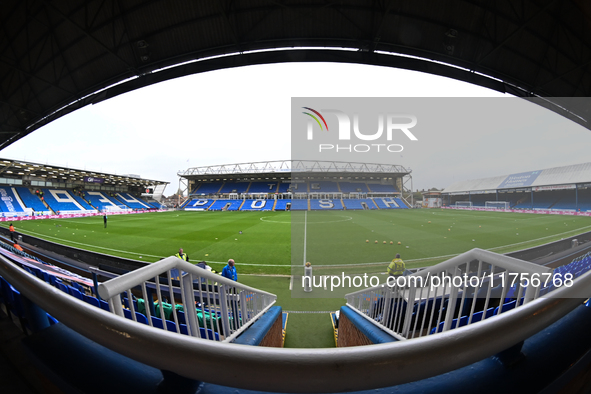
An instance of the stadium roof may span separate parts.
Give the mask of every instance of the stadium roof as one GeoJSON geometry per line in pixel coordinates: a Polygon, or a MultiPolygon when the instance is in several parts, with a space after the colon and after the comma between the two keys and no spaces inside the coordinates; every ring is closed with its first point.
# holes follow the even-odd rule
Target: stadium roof
{"type": "Polygon", "coordinates": [[[579,184],[591,183],[591,163],[580,164],[558,167],[547,169],[493,177],[471,180],[457,182],[444,189],[442,193],[464,193],[482,191],[493,191],[497,190],[531,188],[547,186],[563,186],[567,187],[579,184]]]}
{"type": "Polygon", "coordinates": [[[324,0],[238,1],[92,0],[71,0],[66,2],[21,0],[4,0],[0,5],[0,149],[47,123],[79,108],[152,84],[185,75],[217,69],[257,64],[284,62],[348,62],[411,69],[457,79],[523,97],[548,97],[559,106],[546,101],[540,103],[589,128],[591,116],[589,100],[572,100],[591,97],[591,2],[581,0],[459,1],[455,0],[419,1],[394,0],[385,2],[357,0],[330,2],[324,0]]]}
{"type": "Polygon", "coordinates": [[[212,177],[226,179],[268,176],[290,179],[295,175],[312,176],[323,176],[379,176],[379,177],[396,175],[403,176],[410,174],[411,170],[399,165],[359,163],[327,161],[299,160],[286,160],[282,161],[271,161],[196,167],[179,172],[178,176],[189,179],[211,179],[212,177]]]}
{"type": "Polygon", "coordinates": [[[0,177],[5,177],[19,179],[38,180],[65,183],[74,183],[101,184],[107,186],[122,185],[144,187],[162,185],[167,185],[169,182],[144,179],[138,176],[130,175],[118,175],[86,170],[75,169],[52,165],[26,162],[18,160],[4,159],[0,158],[0,177]]]}

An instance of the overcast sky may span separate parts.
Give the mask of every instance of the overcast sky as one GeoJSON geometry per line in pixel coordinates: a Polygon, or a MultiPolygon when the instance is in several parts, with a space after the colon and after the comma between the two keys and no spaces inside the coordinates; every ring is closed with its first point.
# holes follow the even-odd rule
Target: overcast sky
{"type": "MultiPolygon", "coordinates": [[[[0,154],[4,158],[120,174],[137,174],[144,178],[170,182],[164,195],[173,194],[178,187],[178,172],[190,167],[274,160],[287,160],[291,158],[290,137],[291,97],[503,97],[499,93],[453,80],[416,72],[381,67],[341,64],[317,64],[305,63],[254,66],[208,72],[166,82],[135,91],[79,110],[55,121],[4,149],[0,154]]],[[[412,169],[414,189],[447,186],[456,181],[527,171],[590,161],[584,147],[591,147],[591,131],[556,116],[557,125],[535,124],[536,116],[528,115],[534,124],[521,129],[502,122],[486,133],[479,133],[478,121],[490,123],[490,119],[476,118],[469,134],[447,135],[445,148],[434,138],[408,153],[396,156],[397,163],[412,169]]],[[[495,114],[494,119],[502,118],[503,114],[495,114]]]]}

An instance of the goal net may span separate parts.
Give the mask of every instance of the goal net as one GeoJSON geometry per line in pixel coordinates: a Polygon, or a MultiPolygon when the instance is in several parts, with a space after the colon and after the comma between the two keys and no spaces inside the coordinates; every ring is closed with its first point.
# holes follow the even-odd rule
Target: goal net
{"type": "Polygon", "coordinates": [[[472,202],[470,201],[456,201],[455,204],[456,207],[461,208],[471,208],[472,206],[472,202]]]}
{"type": "Polygon", "coordinates": [[[506,201],[486,201],[485,204],[485,208],[492,209],[510,209],[510,203],[506,201]]]}

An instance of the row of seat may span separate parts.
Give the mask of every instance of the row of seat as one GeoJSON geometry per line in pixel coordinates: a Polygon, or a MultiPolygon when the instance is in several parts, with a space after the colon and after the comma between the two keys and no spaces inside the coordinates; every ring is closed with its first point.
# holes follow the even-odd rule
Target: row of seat
{"type": "MultiPolygon", "coordinates": [[[[554,268],[551,278],[541,277],[542,283],[538,296],[546,296],[554,290],[564,285],[565,280],[574,280],[591,269],[591,251],[574,259],[570,263],[554,268]]],[[[478,311],[472,315],[471,324],[498,314],[513,309],[518,305],[519,285],[514,283],[507,291],[502,306],[498,306],[494,308],[489,308],[486,312],[482,311],[478,311]]],[[[468,324],[469,318],[469,311],[471,304],[471,299],[466,298],[467,301],[464,306],[461,317],[456,318],[452,321],[451,328],[460,327],[468,324]]],[[[503,290],[500,285],[491,290],[491,298],[499,298],[503,290]]],[[[523,296],[527,288],[526,286],[521,289],[521,297],[519,301],[520,306],[523,302],[523,296]]],[[[437,328],[437,332],[441,332],[443,328],[444,322],[441,322],[437,328]]],[[[433,334],[436,328],[434,327],[430,333],[433,334]]],[[[478,293],[477,297],[483,295],[478,293]]]]}
{"type": "MultiPolygon", "coordinates": [[[[94,296],[94,286],[88,289],[75,281],[66,282],[51,273],[36,267],[23,264],[22,268],[30,274],[71,296],[79,300],[106,311],[110,312],[109,304],[105,301],[94,296]]],[[[28,327],[25,314],[23,301],[19,291],[0,276],[0,304],[4,305],[7,312],[12,314],[19,319],[21,327],[25,332],[28,327]]],[[[219,322],[220,316],[214,312],[210,313],[207,308],[197,309],[199,319],[201,337],[216,340],[220,339],[218,332],[224,332],[219,322]],[[204,328],[206,326],[215,329],[204,328]]],[[[162,319],[159,315],[160,309],[155,307],[155,312],[152,318],[152,325],[157,328],[164,329],[165,325],[167,330],[173,332],[178,332],[188,336],[188,330],[183,310],[177,311],[178,329],[174,322],[166,319],[162,319]]],[[[0,247],[26,258],[33,259],[44,264],[48,264],[9,245],[0,241],[0,247]]],[[[138,311],[138,303],[134,299],[135,315],[135,321],[148,325],[147,317],[138,311]]],[[[126,318],[134,320],[126,298],[121,301],[125,307],[124,314],[126,318]]],[[[47,314],[49,324],[54,324],[58,322],[55,318],[47,314]]]]}
{"type": "Polygon", "coordinates": [[[225,194],[234,193],[267,193],[271,194],[276,193],[285,193],[289,190],[294,193],[300,192],[305,193],[315,193],[319,192],[326,193],[369,193],[373,192],[382,193],[396,193],[397,191],[393,185],[385,184],[376,184],[361,182],[312,181],[299,183],[282,183],[278,181],[266,181],[262,182],[219,182],[201,183],[191,191],[191,194],[200,195],[225,194]]]}
{"type": "MultiPolygon", "coordinates": [[[[553,191],[535,192],[533,196],[533,203],[531,192],[515,193],[506,194],[504,193],[499,195],[499,201],[505,201],[509,202],[510,208],[519,209],[535,209],[572,210],[580,209],[582,211],[587,211],[591,210],[591,190],[583,189],[579,189],[575,197],[575,190],[561,191],[553,191]]],[[[469,197],[473,207],[485,207],[486,201],[495,201],[497,197],[495,194],[474,194],[469,197]]]]}
{"type": "MultiPolygon", "coordinates": [[[[0,277],[0,305],[3,305],[8,315],[16,317],[18,320],[22,331],[26,333],[32,330],[27,320],[23,298],[20,292],[1,276],[0,277]]],[[[59,322],[48,313],[46,313],[47,318],[47,322],[50,326],[59,322]]]]}
{"type": "MultiPolygon", "coordinates": [[[[23,266],[24,270],[69,295],[79,300],[106,311],[110,312],[109,304],[105,301],[92,295],[87,295],[88,290],[77,282],[66,283],[54,275],[35,267],[23,266]]],[[[20,297],[20,293],[5,281],[2,285],[3,292],[1,297],[11,301],[7,309],[14,310],[14,314],[20,319],[23,319],[22,327],[25,327],[24,315],[24,311],[20,297]]],[[[179,330],[177,331],[176,324],[172,321],[160,318],[158,307],[154,316],[152,316],[152,326],[163,329],[166,323],[166,329],[170,331],[188,335],[188,330],[183,311],[177,311],[177,316],[179,323],[179,330]]],[[[199,311],[201,329],[200,336],[204,338],[219,340],[219,334],[210,329],[206,329],[204,325],[213,326],[209,320],[207,310],[203,311],[199,311]]],[[[136,321],[144,324],[148,324],[147,317],[138,311],[138,303],[134,300],[136,321]]],[[[130,309],[124,309],[124,314],[126,318],[134,320],[130,309]]],[[[216,316],[213,328],[217,330],[219,316],[216,316]]],[[[56,319],[48,315],[51,324],[58,323],[56,319]]],[[[126,298],[122,301],[126,308],[130,308],[126,298]]],[[[4,247],[11,248],[10,245],[3,244],[4,247]]]]}
{"type": "Polygon", "coordinates": [[[188,210],[201,210],[218,211],[222,210],[235,211],[266,211],[271,210],[280,211],[287,210],[288,203],[290,206],[290,210],[341,210],[346,209],[351,210],[378,209],[408,209],[408,207],[402,199],[395,197],[378,197],[362,199],[292,199],[269,200],[261,199],[257,200],[251,199],[241,200],[217,199],[219,200],[194,197],[183,204],[181,208],[188,210]]]}
{"type": "Polygon", "coordinates": [[[15,214],[23,214],[26,208],[32,209],[36,215],[41,214],[49,214],[52,212],[89,212],[104,211],[107,207],[118,206],[124,206],[133,209],[158,209],[162,207],[159,203],[149,203],[135,197],[128,193],[118,193],[114,196],[111,196],[106,193],[97,191],[85,191],[83,197],[66,189],[54,189],[42,188],[37,190],[43,194],[34,194],[28,187],[2,187],[0,190],[0,212],[15,214]]]}

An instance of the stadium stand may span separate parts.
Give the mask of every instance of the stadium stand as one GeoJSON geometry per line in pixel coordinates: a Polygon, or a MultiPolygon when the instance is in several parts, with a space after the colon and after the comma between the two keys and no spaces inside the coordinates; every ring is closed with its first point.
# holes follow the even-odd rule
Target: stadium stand
{"type": "Polygon", "coordinates": [[[242,204],[243,200],[217,200],[209,207],[209,211],[219,211],[221,210],[236,211],[239,209],[241,204],[242,204]]]}
{"type": "Polygon", "coordinates": [[[58,213],[71,212],[84,212],[88,210],[95,210],[92,208],[88,209],[81,205],[67,190],[47,189],[41,189],[44,194],[44,200],[54,212],[58,213]]]}
{"type": "MultiPolygon", "coordinates": [[[[521,203],[525,204],[529,204],[531,205],[530,201],[531,197],[531,193],[513,192],[515,193],[498,193],[498,201],[504,201],[509,202],[511,208],[516,208],[517,205],[521,203]]],[[[492,198],[487,201],[495,201],[495,198],[492,198]]]]}
{"type": "Polygon", "coordinates": [[[392,185],[382,184],[372,184],[368,183],[367,185],[370,190],[370,192],[385,193],[395,193],[397,192],[396,188],[392,185]]]}
{"type": "Polygon", "coordinates": [[[96,210],[96,208],[90,205],[85,199],[78,195],[71,193],[70,193],[77,202],[85,209],[90,211],[91,210],[96,210]]]}
{"type": "Polygon", "coordinates": [[[578,204],[578,209],[579,209],[583,212],[587,211],[591,211],[591,188],[587,188],[585,189],[579,189],[578,204]]]}
{"type": "Polygon", "coordinates": [[[226,182],[222,187],[219,192],[219,193],[224,194],[234,193],[238,193],[238,194],[247,192],[247,190],[250,184],[250,182],[226,182]]]}
{"type": "Polygon", "coordinates": [[[559,199],[551,207],[551,209],[566,210],[575,210],[577,205],[576,196],[572,193],[558,193],[557,196],[559,199]]]}
{"type": "Polygon", "coordinates": [[[281,183],[279,184],[278,193],[287,193],[288,189],[292,188],[290,183],[281,183]]]}
{"type": "Polygon", "coordinates": [[[153,200],[149,201],[143,201],[146,203],[152,207],[152,208],[157,209],[162,209],[163,207],[163,206],[160,202],[153,200]]]}
{"type": "Polygon", "coordinates": [[[244,211],[268,211],[273,210],[274,200],[262,200],[246,199],[239,210],[244,211]]]}
{"type": "Polygon", "coordinates": [[[116,207],[123,204],[113,198],[111,198],[108,194],[104,192],[94,191],[85,191],[85,196],[92,206],[96,207],[99,211],[104,211],[106,207],[110,206],[111,207],[116,207]]]}
{"type": "Polygon", "coordinates": [[[128,193],[117,193],[116,196],[117,200],[121,201],[122,204],[126,205],[130,208],[135,209],[149,209],[150,207],[148,204],[140,200],[139,200],[130,194],[128,193]]]}
{"type": "Polygon", "coordinates": [[[292,199],[291,202],[291,210],[308,210],[308,200],[300,199],[292,199]]]}
{"type": "Polygon", "coordinates": [[[185,209],[190,210],[206,210],[212,205],[214,201],[213,199],[194,198],[189,200],[183,205],[184,210],[185,209]]]}
{"type": "Polygon", "coordinates": [[[343,210],[343,205],[340,199],[310,199],[310,210],[343,210]]]}
{"type": "Polygon", "coordinates": [[[15,189],[11,187],[0,187],[0,208],[2,212],[7,213],[15,213],[24,212],[24,210],[20,200],[15,193],[15,189]]]}
{"type": "Polygon", "coordinates": [[[490,201],[495,199],[495,195],[483,194],[476,194],[470,196],[470,202],[471,200],[473,206],[475,206],[484,207],[486,201],[490,201]]]}
{"type": "Polygon", "coordinates": [[[276,200],[274,211],[285,211],[287,208],[287,204],[291,204],[292,200],[284,199],[278,199],[280,200],[276,200]]]}
{"type": "MultiPolygon", "coordinates": [[[[64,281],[39,268],[24,266],[22,268],[32,275],[59,289],[66,294],[100,309],[110,311],[109,305],[104,301],[98,299],[91,293],[95,293],[94,287],[87,290],[77,282],[71,281],[64,281]]],[[[24,322],[25,317],[24,308],[20,295],[10,284],[0,277],[0,287],[3,292],[1,294],[3,299],[9,299],[11,301],[9,310],[13,311],[18,318],[24,322]],[[5,296],[9,293],[3,290],[8,288],[13,293],[8,298],[5,296]]],[[[168,315],[166,320],[161,319],[158,302],[154,302],[155,306],[151,310],[152,318],[156,328],[164,329],[163,322],[166,322],[166,329],[171,332],[177,332],[177,326],[175,322],[168,319],[171,315],[168,315]]],[[[149,325],[145,312],[144,300],[140,299],[133,301],[135,313],[135,320],[139,323],[149,325]]],[[[219,341],[219,334],[208,328],[201,327],[200,332],[201,338],[219,341]]],[[[130,320],[134,320],[128,299],[124,297],[123,302],[125,307],[123,311],[126,318],[130,320]]],[[[186,325],[183,318],[179,323],[179,328],[180,334],[189,335],[186,325]]],[[[54,319],[48,313],[48,319],[51,325],[59,322],[54,319]]],[[[198,315],[209,314],[206,310],[197,308],[198,315]]],[[[170,304],[165,304],[168,308],[170,310],[170,304]]],[[[178,310],[182,313],[182,305],[178,310]]],[[[22,326],[28,326],[25,322],[22,326]]]]}
{"type": "Polygon", "coordinates": [[[386,197],[374,197],[373,200],[378,208],[381,209],[408,209],[408,206],[402,201],[398,198],[386,197]]]}
{"type": "Polygon", "coordinates": [[[251,182],[250,186],[248,189],[248,193],[273,193],[277,192],[278,181],[277,183],[277,181],[271,182],[273,181],[270,181],[266,182],[251,182]]]}
{"type": "Polygon", "coordinates": [[[191,194],[204,195],[208,195],[215,194],[219,193],[219,192],[223,185],[223,182],[212,182],[208,183],[202,183],[198,184],[198,185],[191,194]]]}
{"type": "Polygon", "coordinates": [[[541,192],[535,192],[533,196],[533,209],[551,209],[554,204],[558,202],[559,198],[555,193],[546,191],[541,192]]]}
{"type": "Polygon", "coordinates": [[[354,192],[358,192],[365,193],[370,192],[366,183],[341,182],[339,182],[340,188],[340,189],[343,193],[354,192]]]}
{"type": "Polygon", "coordinates": [[[520,197],[515,203],[515,204],[511,206],[516,209],[529,209],[532,207],[531,196],[530,194],[527,194],[520,197]]]}
{"type": "MultiPolygon", "coordinates": [[[[565,275],[571,275],[573,280],[579,277],[591,269],[591,251],[584,255],[576,258],[567,264],[557,267],[553,271],[552,278],[569,278],[565,275]]],[[[480,312],[473,315],[471,322],[477,322],[488,318],[511,310],[515,308],[517,304],[516,296],[517,286],[513,285],[507,292],[502,305],[494,307],[488,308],[486,313],[480,312]]],[[[459,318],[453,319],[451,328],[460,327],[468,324],[468,315],[463,315],[459,318]]],[[[540,296],[547,295],[557,288],[552,280],[544,287],[540,289],[540,296]]],[[[430,334],[443,331],[445,321],[442,321],[437,328],[434,327],[430,332],[430,334]]],[[[464,307],[464,311],[468,312],[470,305],[464,307]]],[[[521,298],[520,305],[523,301],[523,298],[521,298]]]]}
{"type": "Polygon", "coordinates": [[[319,192],[326,192],[330,193],[334,192],[336,193],[340,192],[337,182],[327,181],[310,181],[309,186],[309,191],[310,193],[319,192]]]}
{"type": "Polygon", "coordinates": [[[288,188],[292,191],[290,192],[294,194],[299,193],[308,193],[309,191],[309,186],[307,182],[292,182],[294,183],[284,184],[281,185],[288,185],[288,188]]]}
{"type": "Polygon", "coordinates": [[[376,205],[372,199],[366,198],[368,199],[344,199],[342,200],[346,209],[349,210],[356,210],[373,209],[377,209],[376,205]]]}
{"type": "Polygon", "coordinates": [[[43,203],[39,197],[31,192],[28,188],[24,187],[17,187],[16,190],[19,196],[27,208],[30,208],[37,212],[49,212],[49,210],[43,203]]]}
{"type": "Polygon", "coordinates": [[[455,206],[456,201],[471,201],[473,207],[478,208],[483,207],[482,201],[500,201],[509,202],[511,208],[523,210],[535,210],[580,211],[585,212],[591,209],[591,192],[589,188],[591,184],[591,163],[579,164],[521,173],[478,179],[457,182],[445,188],[441,194],[448,200],[446,205],[455,206]]]}

